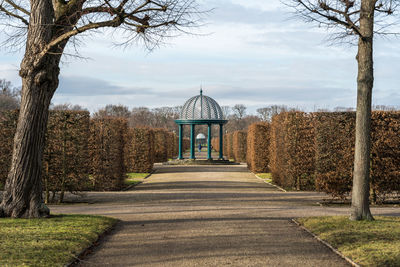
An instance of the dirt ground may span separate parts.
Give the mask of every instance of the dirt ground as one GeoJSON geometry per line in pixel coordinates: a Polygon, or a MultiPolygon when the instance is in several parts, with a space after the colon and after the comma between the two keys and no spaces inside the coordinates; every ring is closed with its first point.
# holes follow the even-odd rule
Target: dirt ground
{"type": "MultiPolygon", "coordinates": [[[[121,220],[113,231],[103,239],[100,245],[96,247],[92,253],[80,262],[80,266],[226,266],[349,266],[346,262],[291,222],[292,218],[307,216],[349,214],[347,207],[322,207],[316,203],[327,195],[314,192],[282,192],[258,179],[248,171],[245,165],[219,166],[167,166],[157,165],[155,173],[138,186],[129,191],[121,192],[97,192],[87,193],[82,197],[68,195],[66,199],[70,204],[51,207],[52,213],[95,214],[115,217],[121,220]]],[[[372,209],[374,214],[400,216],[400,208],[385,207],[372,209]]]]}

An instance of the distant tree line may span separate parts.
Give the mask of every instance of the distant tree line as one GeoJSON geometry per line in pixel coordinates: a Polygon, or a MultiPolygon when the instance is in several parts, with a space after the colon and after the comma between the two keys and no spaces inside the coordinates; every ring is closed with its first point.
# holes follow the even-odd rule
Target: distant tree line
{"type": "Polygon", "coordinates": [[[0,79],[0,111],[3,110],[11,110],[16,109],[19,107],[20,103],[20,88],[13,87],[12,83],[11,82],[4,79],[0,79]]]}
{"type": "MultiPolygon", "coordinates": [[[[150,108],[146,107],[135,107],[131,109],[129,107],[119,104],[118,105],[110,104],[92,114],[92,118],[119,117],[127,119],[128,125],[132,128],[147,126],[153,128],[163,128],[176,133],[178,132],[178,127],[174,121],[179,118],[179,114],[182,107],[183,106],[150,108]]],[[[248,129],[249,125],[260,121],[271,122],[272,117],[283,112],[299,110],[283,105],[271,105],[256,109],[256,114],[247,114],[247,107],[243,104],[237,104],[233,106],[221,106],[223,113],[228,122],[224,127],[224,132],[227,133],[248,129]]],[[[1,78],[0,83],[0,110],[10,110],[19,108],[20,100],[20,89],[13,86],[11,82],[1,78]]],[[[67,110],[78,111],[87,109],[79,105],[65,103],[63,104],[51,105],[50,109],[58,111],[63,110],[67,110]]],[[[395,106],[375,105],[372,110],[390,111],[399,110],[395,106]]],[[[354,108],[344,107],[340,106],[334,108],[333,111],[338,112],[354,111],[354,108]]],[[[201,133],[207,133],[207,125],[200,125],[196,127],[196,134],[201,133]]],[[[219,133],[218,126],[213,126],[213,137],[217,137],[219,133]]],[[[188,136],[189,132],[188,126],[184,134],[188,136]]],[[[327,109],[319,109],[315,111],[330,111],[327,109]]]]}

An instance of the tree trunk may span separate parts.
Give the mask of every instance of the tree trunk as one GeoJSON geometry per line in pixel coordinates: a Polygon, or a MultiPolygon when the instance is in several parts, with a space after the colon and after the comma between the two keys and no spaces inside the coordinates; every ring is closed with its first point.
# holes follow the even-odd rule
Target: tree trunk
{"type": "Polygon", "coordinates": [[[374,79],[373,66],[373,37],[375,0],[364,0],[361,2],[360,25],[360,31],[363,37],[359,38],[357,61],[358,61],[357,96],[356,127],[355,154],[352,195],[351,220],[373,220],[369,205],[370,154],[371,142],[370,131],[371,133],[371,105],[372,91],[374,79]]]}
{"type": "Polygon", "coordinates": [[[38,218],[49,215],[49,210],[43,202],[41,177],[42,171],[42,161],[44,146],[45,132],[47,127],[48,111],[51,99],[58,85],[59,65],[60,58],[65,44],[56,48],[50,53],[40,57],[40,53],[52,38],[55,31],[53,20],[54,16],[54,11],[50,0],[32,0],[30,21],[24,58],[21,64],[20,76],[22,77],[22,95],[20,112],[14,141],[12,161],[11,167],[6,184],[2,202],[0,208],[0,216],[11,217],[38,218]]]}

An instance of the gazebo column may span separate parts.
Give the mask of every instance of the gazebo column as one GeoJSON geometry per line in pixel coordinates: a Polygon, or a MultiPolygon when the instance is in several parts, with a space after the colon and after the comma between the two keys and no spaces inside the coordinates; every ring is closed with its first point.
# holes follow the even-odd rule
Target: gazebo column
{"type": "Polygon", "coordinates": [[[218,125],[220,126],[219,133],[219,159],[222,160],[223,158],[223,124],[218,125]]]}
{"type": "Polygon", "coordinates": [[[183,159],[183,152],[182,154],[183,147],[183,124],[179,124],[179,150],[178,159],[181,160],[183,159]]]}
{"type": "Polygon", "coordinates": [[[190,143],[191,147],[190,152],[190,159],[195,159],[195,124],[191,124],[191,132],[190,143]]]}
{"type": "Polygon", "coordinates": [[[208,148],[207,146],[208,153],[207,158],[208,160],[212,160],[211,151],[212,153],[211,149],[212,151],[211,144],[211,137],[212,133],[211,124],[208,124],[208,148]]]}

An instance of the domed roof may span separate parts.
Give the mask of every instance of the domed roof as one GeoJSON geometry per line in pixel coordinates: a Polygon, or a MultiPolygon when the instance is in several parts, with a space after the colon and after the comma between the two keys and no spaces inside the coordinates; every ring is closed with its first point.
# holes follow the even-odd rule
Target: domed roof
{"type": "Polygon", "coordinates": [[[180,113],[180,120],[224,120],[222,109],[219,105],[213,98],[206,96],[202,94],[202,90],[200,90],[200,95],[195,96],[186,101],[180,113]]]}
{"type": "Polygon", "coordinates": [[[199,133],[196,137],[196,139],[206,139],[206,137],[203,133],[199,133]]]}

